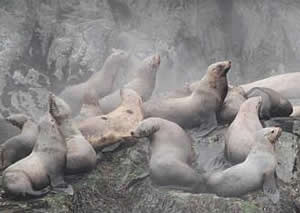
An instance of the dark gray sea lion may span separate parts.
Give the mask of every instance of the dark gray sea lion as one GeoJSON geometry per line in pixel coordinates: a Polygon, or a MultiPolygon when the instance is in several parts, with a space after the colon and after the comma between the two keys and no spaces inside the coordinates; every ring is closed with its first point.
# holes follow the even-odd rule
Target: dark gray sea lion
{"type": "Polygon", "coordinates": [[[67,156],[66,173],[72,174],[77,173],[86,172],[91,170],[95,168],[96,162],[96,153],[91,145],[83,136],[79,130],[74,124],[71,118],[71,111],[69,106],[60,98],[52,94],[50,101],[50,113],[58,124],[58,128],[62,134],[65,140],[67,147],[67,156]]]}
{"type": "Polygon", "coordinates": [[[259,109],[262,103],[262,99],[259,95],[259,97],[253,97],[248,99],[242,104],[238,113],[234,120],[228,128],[227,132],[225,134],[225,155],[227,159],[233,163],[239,163],[244,161],[248,155],[248,154],[252,147],[256,143],[255,136],[257,131],[263,128],[261,123],[259,119],[259,109]]]}
{"type": "Polygon", "coordinates": [[[13,137],[9,139],[4,143],[0,145],[0,169],[4,169],[19,160],[22,159],[31,153],[38,136],[38,127],[36,123],[31,119],[29,119],[26,115],[22,114],[14,114],[5,119],[9,120],[8,121],[22,130],[20,134],[13,137]]]}
{"type": "Polygon", "coordinates": [[[269,119],[272,117],[287,117],[293,112],[293,108],[291,103],[290,103],[288,99],[287,99],[277,92],[271,89],[263,87],[254,87],[246,93],[247,98],[259,96],[263,97],[262,98],[262,104],[260,108],[260,118],[263,119],[269,119]]]}
{"type": "Polygon", "coordinates": [[[120,50],[115,50],[105,61],[103,66],[101,70],[95,73],[85,82],[67,87],[61,92],[59,96],[65,100],[67,104],[71,107],[72,111],[72,117],[78,114],[81,108],[83,95],[91,89],[94,89],[96,92],[99,99],[107,95],[111,92],[114,80],[120,67],[127,63],[129,54],[124,51],[120,50]]]}
{"type": "Polygon", "coordinates": [[[94,149],[99,150],[106,146],[114,144],[120,142],[131,142],[132,140],[130,133],[137,126],[139,122],[143,120],[142,102],[141,98],[138,93],[131,89],[121,89],[120,94],[122,101],[120,106],[112,112],[106,115],[92,117],[80,122],[79,128],[83,135],[92,145],[94,149]]]}
{"type": "Polygon", "coordinates": [[[279,202],[280,194],[276,182],[275,173],[275,169],[277,165],[277,162],[274,150],[274,144],[281,135],[281,128],[271,127],[259,130],[255,135],[255,139],[257,142],[251,149],[245,161],[223,171],[216,172],[207,176],[207,183],[208,191],[224,197],[238,197],[259,189],[263,188],[264,193],[275,203],[279,202]]]}
{"type": "MultiPolygon", "coordinates": [[[[127,89],[132,89],[138,93],[141,97],[144,102],[150,98],[155,87],[156,78],[156,74],[160,64],[160,56],[158,55],[154,55],[145,59],[139,67],[134,78],[122,88],[127,89]]],[[[113,93],[105,97],[100,100],[100,107],[103,113],[106,114],[113,111],[115,109],[121,104],[120,90],[118,90],[113,93]]]]}
{"type": "Polygon", "coordinates": [[[194,153],[192,147],[192,140],[178,124],[159,118],[149,118],[140,122],[140,123],[135,130],[131,132],[131,135],[138,138],[143,137],[148,137],[150,140],[150,162],[149,160],[150,178],[154,184],[164,188],[173,189],[178,189],[191,192],[202,192],[202,179],[194,170],[191,166],[192,162],[194,159],[194,153]]]}
{"type": "Polygon", "coordinates": [[[21,132],[19,128],[14,125],[13,125],[9,122],[0,114],[0,144],[1,144],[5,142],[10,138],[14,136],[19,135],[21,132]]]}
{"type": "Polygon", "coordinates": [[[300,88],[300,83],[299,85],[300,77],[300,72],[295,72],[293,73],[288,73],[274,76],[260,80],[246,84],[241,85],[242,88],[247,92],[253,88],[256,87],[264,87],[272,89],[277,92],[281,94],[283,96],[288,99],[299,99],[300,97],[300,92],[299,94],[300,88]]]}
{"type": "Polygon", "coordinates": [[[67,148],[65,142],[58,129],[57,124],[48,111],[47,114],[40,119],[39,126],[39,134],[33,150],[31,154],[23,159],[11,165],[3,171],[2,186],[6,193],[13,196],[33,196],[35,197],[44,195],[49,192],[49,184],[53,189],[62,190],[66,189],[66,184],[63,178],[66,161],[67,148]]]}
{"type": "Polygon", "coordinates": [[[205,135],[209,133],[217,127],[216,113],[220,110],[227,93],[228,88],[226,75],[231,67],[231,61],[224,61],[222,62],[218,62],[209,66],[206,74],[201,80],[192,94],[186,97],[178,98],[172,98],[159,101],[152,103],[144,103],[143,106],[145,117],[159,117],[176,123],[183,128],[200,127],[200,131],[205,135]]]}

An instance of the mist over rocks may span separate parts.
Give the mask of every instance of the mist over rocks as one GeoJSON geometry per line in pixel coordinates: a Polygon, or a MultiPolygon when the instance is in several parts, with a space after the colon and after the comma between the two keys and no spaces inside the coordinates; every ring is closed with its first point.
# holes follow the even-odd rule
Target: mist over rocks
{"type": "MultiPolygon", "coordinates": [[[[113,89],[128,82],[141,60],[154,53],[160,53],[161,63],[157,76],[155,94],[163,91],[182,87],[186,81],[198,80],[204,75],[208,65],[217,61],[232,60],[232,70],[228,75],[231,84],[245,83],[272,75],[299,71],[300,60],[300,2],[296,0],[275,0],[271,1],[249,0],[138,0],[0,0],[0,112],[5,116],[13,112],[23,112],[37,119],[43,114],[47,100],[45,98],[50,90],[57,94],[68,85],[79,83],[87,79],[91,74],[100,70],[107,56],[111,54],[113,48],[125,49],[131,53],[130,62],[127,67],[121,67],[113,89]]],[[[299,171],[299,152],[295,151],[289,156],[288,163],[280,170],[282,179],[290,185],[279,184],[283,199],[278,206],[274,206],[263,199],[262,192],[255,193],[256,198],[248,197],[244,200],[219,198],[213,195],[195,195],[171,192],[166,193],[149,186],[149,180],[140,181],[137,177],[147,171],[146,164],[140,157],[146,153],[144,145],[113,153],[105,154],[102,164],[92,173],[73,181],[77,192],[73,198],[54,195],[32,203],[11,203],[7,205],[26,206],[27,210],[38,212],[40,208],[53,207],[53,209],[80,212],[91,210],[107,209],[111,212],[138,212],[143,208],[144,212],[162,211],[168,209],[174,212],[191,212],[208,208],[220,209],[219,212],[230,211],[259,212],[266,208],[265,212],[284,212],[291,209],[292,201],[299,193],[295,191],[300,185],[296,175],[299,171]],[[113,188],[133,180],[134,186],[125,193],[113,188]],[[93,191],[96,184],[100,187],[93,191]],[[120,158],[126,159],[120,164],[120,158]]],[[[283,138],[290,141],[287,145],[281,142],[286,151],[300,142],[296,131],[283,138]]],[[[208,143],[213,143],[220,139],[217,133],[207,139],[208,143]]],[[[4,201],[0,198],[0,210],[5,208],[4,201]]]]}

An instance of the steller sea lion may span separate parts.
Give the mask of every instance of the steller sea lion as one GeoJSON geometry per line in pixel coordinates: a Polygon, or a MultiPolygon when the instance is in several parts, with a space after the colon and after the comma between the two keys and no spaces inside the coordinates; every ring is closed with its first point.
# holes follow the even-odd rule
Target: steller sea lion
{"type": "Polygon", "coordinates": [[[204,175],[205,179],[207,179],[207,190],[220,196],[227,197],[237,197],[259,189],[262,187],[265,194],[272,202],[277,203],[280,197],[279,191],[277,187],[275,175],[275,170],[277,162],[274,150],[274,144],[281,135],[281,128],[277,127],[267,127],[269,128],[264,128],[256,132],[255,136],[256,144],[251,149],[245,161],[227,169],[226,170],[204,175]]]}
{"type": "Polygon", "coordinates": [[[178,98],[172,98],[154,102],[155,103],[144,103],[143,106],[145,117],[159,117],[176,123],[183,128],[192,128],[200,125],[200,130],[203,131],[203,136],[214,130],[217,126],[216,114],[220,109],[226,96],[228,87],[226,74],[231,67],[231,61],[224,61],[222,62],[218,62],[209,66],[206,74],[201,80],[192,94],[186,97],[178,98]]]}
{"type": "Polygon", "coordinates": [[[253,88],[256,87],[264,87],[272,89],[277,92],[281,94],[283,96],[288,99],[299,99],[300,95],[298,91],[300,90],[300,86],[299,82],[300,76],[300,72],[296,72],[292,73],[288,73],[274,76],[260,80],[256,81],[247,84],[239,85],[247,92],[253,88]]]}
{"type": "Polygon", "coordinates": [[[90,142],[94,149],[98,150],[103,148],[106,146],[114,144],[118,142],[127,142],[133,139],[130,134],[130,131],[136,127],[141,120],[143,120],[142,103],[141,97],[138,94],[138,93],[131,89],[121,89],[120,94],[122,101],[120,106],[112,112],[106,115],[98,116],[89,118],[83,121],[79,124],[79,128],[85,138],[90,142]]]}
{"type": "Polygon", "coordinates": [[[96,153],[91,145],[83,136],[79,130],[74,124],[71,118],[71,110],[69,106],[60,98],[52,94],[50,101],[50,113],[56,121],[58,125],[58,128],[63,136],[65,140],[67,147],[67,152],[66,173],[71,174],[89,171],[96,167],[96,153]]]}
{"type": "Polygon", "coordinates": [[[1,113],[0,116],[0,144],[1,144],[5,142],[10,138],[14,136],[19,135],[21,133],[20,129],[11,123],[6,120],[2,115],[1,113]]]}
{"type": "Polygon", "coordinates": [[[124,51],[120,50],[114,50],[113,48],[113,53],[107,57],[101,70],[95,73],[86,81],[82,83],[66,87],[60,94],[59,97],[63,98],[66,102],[71,108],[73,117],[77,115],[81,108],[83,95],[92,89],[96,91],[98,99],[107,95],[111,92],[114,80],[120,67],[128,62],[129,54],[124,51]]]}
{"type": "Polygon", "coordinates": [[[254,144],[256,143],[255,138],[255,133],[259,130],[263,128],[258,115],[260,107],[262,103],[262,99],[259,95],[259,97],[253,97],[246,100],[241,106],[239,111],[234,120],[228,128],[227,132],[225,134],[225,155],[227,159],[233,163],[239,163],[245,160],[249,152],[254,144]]]}
{"type": "Polygon", "coordinates": [[[191,192],[201,192],[203,187],[201,178],[191,166],[192,162],[194,159],[194,154],[192,146],[192,140],[179,125],[164,119],[151,117],[141,121],[137,127],[131,133],[132,136],[137,138],[146,137],[150,139],[150,162],[149,160],[150,178],[154,184],[164,188],[173,189],[178,189],[191,192]]]}
{"type": "MultiPolygon", "coordinates": [[[[156,78],[156,74],[160,64],[160,56],[158,55],[153,55],[143,60],[142,64],[139,67],[134,78],[124,86],[123,87],[123,88],[128,89],[132,89],[138,93],[141,97],[144,102],[150,98],[155,87],[156,78]]],[[[120,90],[118,90],[113,93],[101,99],[99,103],[100,103],[100,107],[103,113],[107,114],[115,109],[120,105],[121,101],[120,94],[120,90]]]]}
{"type": "Polygon", "coordinates": [[[261,87],[254,87],[246,93],[247,98],[259,96],[263,97],[262,98],[262,104],[260,108],[260,112],[259,114],[261,119],[269,119],[272,117],[287,117],[292,113],[293,109],[292,105],[289,101],[288,99],[287,99],[277,92],[269,88],[261,87]]]}
{"type": "Polygon", "coordinates": [[[19,160],[25,157],[31,153],[38,136],[38,126],[33,120],[28,118],[25,114],[13,114],[6,118],[7,122],[8,121],[22,130],[20,134],[13,137],[9,139],[4,143],[0,145],[0,169],[4,169],[19,160]]]}
{"type": "MultiPolygon", "coordinates": [[[[15,196],[33,196],[35,197],[44,195],[49,192],[49,184],[53,189],[62,190],[66,187],[66,183],[64,181],[64,172],[66,161],[67,148],[65,142],[58,129],[57,124],[49,112],[47,114],[41,118],[38,125],[39,131],[38,137],[33,149],[32,153],[23,159],[11,165],[3,171],[2,185],[6,193],[15,196]]],[[[49,98],[50,100],[51,94],[49,98]]]]}

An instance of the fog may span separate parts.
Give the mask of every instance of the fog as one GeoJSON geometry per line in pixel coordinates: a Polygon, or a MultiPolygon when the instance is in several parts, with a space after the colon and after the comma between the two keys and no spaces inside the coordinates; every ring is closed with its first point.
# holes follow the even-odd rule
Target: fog
{"type": "Polygon", "coordinates": [[[0,103],[1,113],[6,116],[11,112],[24,112],[36,118],[43,114],[41,110],[47,101],[45,97],[51,91],[58,93],[67,85],[79,83],[88,78],[92,73],[100,70],[106,57],[111,54],[113,48],[121,48],[130,52],[131,56],[129,65],[120,69],[114,88],[118,88],[130,79],[138,63],[147,56],[158,52],[161,56],[161,66],[157,74],[157,82],[154,94],[180,87],[185,83],[200,79],[204,74],[208,65],[217,61],[227,59],[232,61],[232,68],[229,74],[230,83],[236,85],[277,74],[298,71],[300,52],[300,2],[296,0],[246,0],[141,0],[66,0],[62,1],[52,0],[0,0],[0,89],[2,94],[0,103]]]}

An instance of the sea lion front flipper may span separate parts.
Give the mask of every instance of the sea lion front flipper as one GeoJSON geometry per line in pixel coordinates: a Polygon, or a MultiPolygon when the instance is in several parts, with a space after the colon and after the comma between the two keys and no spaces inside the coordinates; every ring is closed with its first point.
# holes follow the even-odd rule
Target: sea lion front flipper
{"type": "Polygon", "coordinates": [[[50,175],[50,178],[52,190],[54,193],[59,192],[63,192],[69,195],[73,195],[74,193],[73,187],[69,184],[67,184],[64,180],[63,176],[57,174],[51,177],[50,175]]]}
{"type": "Polygon", "coordinates": [[[201,132],[200,136],[203,137],[209,134],[216,129],[218,125],[217,121],[216,114],[215,112],[208,112],[206,116],[206,117],[205,121],[202,122],[199,128],[200,133],[201,132]]]}
{"type": "Polygon", "coordinates": [[[275,173],[271,173],[269,174],[265,174],[264,176],[263,185],[263,189],[264,193],[273,203],[277,203],[279,201],[280,197],[280,193],[277,187],[275,173]]]}

